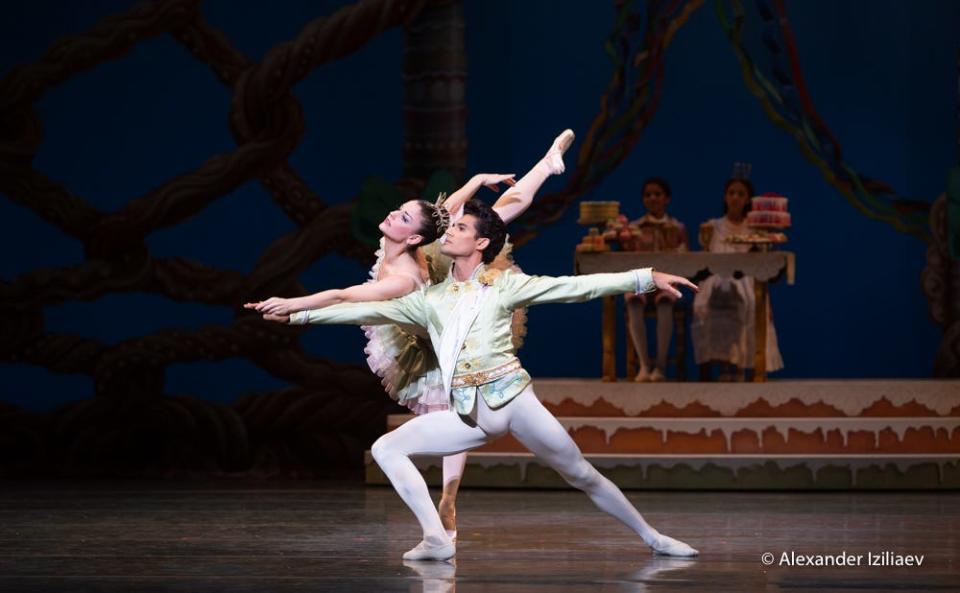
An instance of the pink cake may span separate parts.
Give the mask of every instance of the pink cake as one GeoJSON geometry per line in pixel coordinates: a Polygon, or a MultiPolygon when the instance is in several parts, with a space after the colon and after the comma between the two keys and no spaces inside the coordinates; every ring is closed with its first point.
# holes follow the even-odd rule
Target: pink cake
{"type": "Polygon", "coordinates": [[[775,193],[766,193],[751,198],[751,211],[747,213],[746,223],[750,226],[784,228],[791,226],[791,216],[787,209],[788,198],[775,193]]]}

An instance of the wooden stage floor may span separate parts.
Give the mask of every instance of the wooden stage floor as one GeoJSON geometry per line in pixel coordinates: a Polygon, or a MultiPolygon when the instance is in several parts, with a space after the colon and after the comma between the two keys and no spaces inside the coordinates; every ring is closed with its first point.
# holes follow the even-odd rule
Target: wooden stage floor
{"type": "Polygon", "coordinates": [[[508,592],[799,591],[960,591],[960,493],[821,492],[775,493],[747,492],[628,492],[628,496],[654,526],[699,548],[701,556],[693,561],[656,557],[624,527],[596,509],[579,491],[463,490],[459,504],[460,543],[454,563],[403,563],[399,555],[420,539],[413,517],[390,488],[315,483],[145,482],[0,482],[0,591],[61,592],[99,591],[252,592],[508,592]],[[816,563],[824,555],[863,555],[858,566],[781,566],[782,554],[792,552],[816,563]],[[924,556],[920,566],[870,566],[869,553],[924,556]],[[774,565],[764,566],[762,554],[774,554],[774,565]]]}

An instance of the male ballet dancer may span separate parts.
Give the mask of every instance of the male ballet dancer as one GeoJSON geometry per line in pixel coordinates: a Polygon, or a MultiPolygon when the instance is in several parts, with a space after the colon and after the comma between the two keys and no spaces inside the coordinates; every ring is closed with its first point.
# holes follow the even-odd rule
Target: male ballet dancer
{"type": "Polygon", "coordinates": [[[445,560],[455,555],[455,542],[446,533],[425,481],[409,457],[419,455],[444,456],[476,448],[509,432],[541,460],[557,471],[569,484],[585,492],[597,506],[633,529],[656,553],[674,556],[696,556],[697,550],[652,528],[616,486],[587,462],[566,430],[540,403],[532,389],[530,376],[521,366],[512,346],[511,321],[513,309],[542,303],[575,302],[632,291],[643,293],[661,289],[679,297],[678,285],[696,289],[687,279],[642,268],[628,272],[552,278],[486,268],[505,243],[506,229],[502,219],[483,201],[472,199],[465,206],[464,215],[448,229],[441,251],[454,261],[447,280],[394,300],[343,304],[286,315],[263,315],[267,319],[292,323],[376,325],[394,323],[425,327],[435,350],[446,386],[451,392],[453,409],[419,416],[377,439],[372,448],[373,456],[424,530],[422,542],[402,556],[407,560],[445,560]]]}

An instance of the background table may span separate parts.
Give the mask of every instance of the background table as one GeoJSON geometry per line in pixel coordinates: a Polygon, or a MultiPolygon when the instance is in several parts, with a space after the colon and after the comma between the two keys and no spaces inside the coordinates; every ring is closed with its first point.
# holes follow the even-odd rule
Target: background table
{"type": "MultiPolygon", "coordinates": [[[[793,284],[795,279],[795,256],[792,252],[780,251],[733,253],[689,252],[623,252],[575,253],[574,274],[586,274],[606,272],[620,272],[638,268],[649,267],[691,279],[712,274],[731,276],[738,272],[755,278],[755,355],[753,380],[760,383],[766,380],[767,299],[769,282],[785,275],[788,284],[793,284]]],[[[616,349],[616,297],[605,297],[603,304],[602,327],[603,361],[603,381],[616,381],[615,353],[616,349]]]]}

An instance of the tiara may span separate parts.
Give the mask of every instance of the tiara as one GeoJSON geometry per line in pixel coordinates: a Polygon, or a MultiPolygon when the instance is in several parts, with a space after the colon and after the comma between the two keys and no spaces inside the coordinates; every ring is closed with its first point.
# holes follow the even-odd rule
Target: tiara
{"type": "Polygon", "coordinates": [[[741,162],[735,162],[733,166],[733,170],[731,174],[731,179],[749,180],[752,168],[751,163],[741,162]]]}
{"type": "Polygon", "coordinates": [[[449,226],[451,217],[449,212],[444,205],[447,199],[447,194],[441,191],[434,205],[432,214],[437,230],[437,234],[440,235],[444,233],[449,226]]]}

